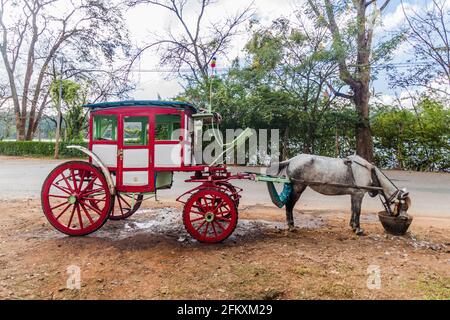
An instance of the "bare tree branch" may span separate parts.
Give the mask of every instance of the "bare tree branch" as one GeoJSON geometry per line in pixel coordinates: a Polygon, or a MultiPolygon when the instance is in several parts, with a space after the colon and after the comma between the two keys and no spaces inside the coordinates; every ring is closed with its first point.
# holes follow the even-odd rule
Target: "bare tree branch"
{"type": "Polygon", "coordinates": [[[157,36],[155,41],[146,45],[136,53],[134,57],[131,61],[130,67],[147,49],[155,48],[160,55],[160,65],[169,65],[175,74],[179,75],[179,70],[187,66],[192,72],[193,79],[198,82],[204,82],[208,81],[208,69],[211,59],[217,54],[226,52],[231,39],[235,36],[240,25],[248,19],[253,13],[252,5],[238,12],[235,16],[227,17],[221,22],[210,23],[209,26],[205,26],[204,20],[208,9],[212,2],[211,0],[199,0],[199,9],[194,19],[195,23],[191,27],[188,23],[184,14],[184,9],[186,4],[186,0],[141,0],[128,2],[133,6],[143,4],[158,6],[172,13],[181,27],[183,31],[176,35],[169,31],[165,36],[157,36]]]}

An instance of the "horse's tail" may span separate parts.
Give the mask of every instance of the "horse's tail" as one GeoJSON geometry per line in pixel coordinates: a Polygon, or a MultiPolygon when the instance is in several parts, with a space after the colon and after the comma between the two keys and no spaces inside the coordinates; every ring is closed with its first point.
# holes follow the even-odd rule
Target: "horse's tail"
{"type": "Polygon", "coordinates": [[[285,176],[287,175],[286,170],[291,160],[290,159],[288,160],[276,163],[271,163],[266,173],[271,176],[279,176],[283,175],[285,176]]]}
{"type": "MultiPolygon", "coordinates": [[[[283,191],[279,195],[273,183],[275,182],[267,181],[267,185],[270,197],[272,201],[277,207],[282,208],[286,203],[292,191],[292,185],[289,183],[284,183],[283,191]]],[[[266,172],[267,175],[272,176],[288,176],[286,171],[289,164],[290,160],[275,163],[271,163],[269,167],[266,172]]]]}

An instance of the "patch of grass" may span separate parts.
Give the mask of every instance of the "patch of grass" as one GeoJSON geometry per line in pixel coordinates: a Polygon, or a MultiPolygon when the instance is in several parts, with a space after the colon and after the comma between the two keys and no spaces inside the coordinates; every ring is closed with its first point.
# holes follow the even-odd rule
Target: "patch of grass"
{"type": "Polygon", "coordinates": [[[275,272],[260,265],[234,265],[231,269],[234,279],[227,284],[226,287],[227,292],[233,293],[235,299],[276,299],[283,295],[283,291],[279,288],[283,288],[283,284],[280,280],[280,276],[275,272]]]}
{"type": "Polygon", "coordinates": [[[324,298],[335,299],[350,299],[354,297],[353,289],[352,288],[342,284],[333,283],[329,283],[331,284],[321,287],[319,293],[318,291],[318,295],[324,298]]]}
{"type": "Polygon", "coordinates": [[[294,269],[294,273],[299,276],[302,277],[306,275],[311,274],[311,270],[307,267],[303,266],[299,266],[294,269]]]}
{"type": "Polygon", "coordinates": [[[424,299],[431,300],[450,300],[450,277],[442,276],[433,274],[420,281],[419,285],[419,289],[423,292],[424,299]]]}
{"type": "Polygon", "coordinates": [[[311,276],[321,277],[325,277],[328,276],[328,272],[322,268],[320,267],[297,266],[292,270],[294,274],[295,274],[300,277],[311,276]]]}

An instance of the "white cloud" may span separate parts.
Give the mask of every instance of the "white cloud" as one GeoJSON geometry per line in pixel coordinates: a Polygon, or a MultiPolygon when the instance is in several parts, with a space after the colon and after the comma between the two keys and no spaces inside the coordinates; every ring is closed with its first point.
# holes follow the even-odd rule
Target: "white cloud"
{"type": "Polygon", "coordinates": [[[386,94],[382,94],[384,95],[377,96],[373,96],[371,99],[371,103],[379,103],[385,105],[389,105],[393,103],[395,99],[394,98],[393,96],[386,94]]]}

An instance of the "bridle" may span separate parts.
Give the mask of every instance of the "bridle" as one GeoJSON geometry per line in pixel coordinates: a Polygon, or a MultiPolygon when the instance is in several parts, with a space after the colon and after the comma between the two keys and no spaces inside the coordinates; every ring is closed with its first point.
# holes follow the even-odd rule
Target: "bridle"
{"type": "MultiPolygon", "coordinates": [[[[396,190],[395,192],[388,197],[385,193],[383,189],[379,190],[379,197],[385,209],[389,214],[389,215],[393,215],[393,213],[390,206],[395,202],[395,200],[402,192],[392,181],[389,177],[388,177],[380,170],[378,171],[393,185],[396,190]]],[[[375,167],[369,168],[355,160],[352,161],[355,162],[355,163],[368,169],[372,171],[372,176],[375,181],[374,181],[377,186],[383,188],[378,178],[377,174],[375,170],[375,167]]]]}

